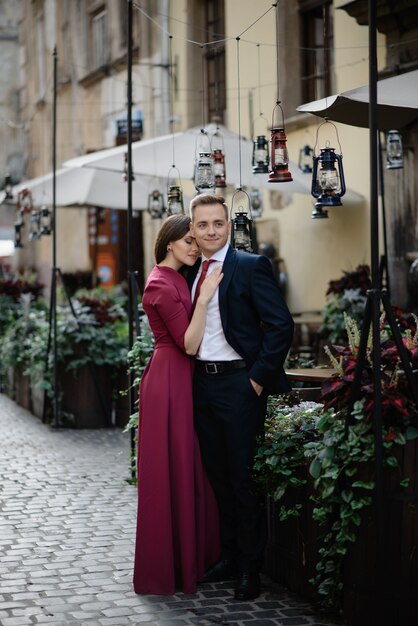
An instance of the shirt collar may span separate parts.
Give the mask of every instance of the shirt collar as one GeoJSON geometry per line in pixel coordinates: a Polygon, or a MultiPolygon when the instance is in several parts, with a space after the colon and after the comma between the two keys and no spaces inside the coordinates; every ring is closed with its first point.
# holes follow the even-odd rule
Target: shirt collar
{"type": "MultiPolygon", "coordinates": [[[[213,255],[212,255],[211,259],[221,263],[223,263],[227,254],[229,247],[229,243],[227,242],[224,246],[213,255]]],[[[206,260],[210,260],[203,255],[202,256],[202,262],[206,260]]]]}

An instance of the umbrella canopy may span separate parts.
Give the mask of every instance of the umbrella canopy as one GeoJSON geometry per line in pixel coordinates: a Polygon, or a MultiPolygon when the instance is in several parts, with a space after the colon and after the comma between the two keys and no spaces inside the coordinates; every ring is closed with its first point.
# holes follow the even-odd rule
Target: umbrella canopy
{"type": "MultiPolygon", "coordinates": [[[[377,81],[377,125],[380,130],[400,129],[418,119],[418,70],[377,81]]],[[[369,85],[361,87],[298,106],[297,111],[312,113],[321,117],[327,117],[331,120],[355,126],[369,128],[369,85]]]]}
{"type": "MultiPolygon", "coordinates": [[[[210,124],[205,127],[205,134],[198,126],[185,131],[132,143],[132,169],[134,173],[160,177],[168,180],[169,174],[175,178],[178,173],[180,178],[192,180],[194,176],[194,168],[195,158],[199,151],[209,151],[219,148],[225,153],[226,183],[237,188],[240,184],[246,188],[264,186],[273,191],[289,193],[310,193],[311,185],[311,177],[301,172],[295,163],[288,163],[294,181],[276,184],[268,183],[268,175],[252,174],[252,160],[253,142],[243,138],[220,125],[210,124]],[[172,170],[173,160],[178,171],[172,170]]],[[[125,160],[126,146],[124,145],[75,158],[65,162],[63,167],[91,168],[119,173],[123,171],[125,160]]]]}
{"type": "MultiPolygon", "coordinates": [[[[95,206],[119,209],[127,209],[127,185],[120,172],[113,172],[83,168],[62,168],[56,171],[56,206],[95,206]]],[[[44,204],[52,205],[52,192],[53,174],[49,173],[46,175],[25,181],[14,187],[13,192],[14,197],[25,188],[31,191],[34,206],[40,206],[44,204]]],[[[132,184],[132,207],[137,210],[147,208],[148,202],[148,194],[157,186],[159,181],[145,176],[137,176],[132,184]]]]}

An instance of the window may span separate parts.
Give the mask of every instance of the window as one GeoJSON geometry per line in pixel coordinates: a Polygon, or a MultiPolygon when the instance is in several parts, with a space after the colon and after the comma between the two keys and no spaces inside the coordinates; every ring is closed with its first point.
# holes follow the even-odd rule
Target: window
{"type": "MultiPolygon", "coordinates": [[[[206,77],[206,97],[207,103],[206,107],[207,119],[210,123],[215,116],[222,123],[226,106],[226,86],[225,53],[225,45],[223,41],[219,43],[214,43],[204,48],[206,77]]],[[[224,0],[207,0],[206,3],[205,27],[207,32],[206,37],[206,41],[213,42],[224,39],[224,0]]]]}
{"type": "Polygon", "coordinates": [[[37,74],[37,88],[38,92],[37,95],[39,100],[45,99],[46,95],[46,81],[45,58],[44,41],[45,43],[44,28],[44,19],[42,13],[38,13],[36,16],[36,52],[37,74]]]}
{"type": "Polygon", "coordinates": [[[107,11],[103,9],[92,15],[91,20],[92,49],[93,59],[93,67],[96,69],[108,64],[109,60],[107,30],[107,11]]]}
{"type": "Polygon", "coordinates": [[[332,93],[333,41],[332,5],[330,0],[299,0],[301,21],[302,61],[302,97],[304,102],[322,98],[332,93]]]}

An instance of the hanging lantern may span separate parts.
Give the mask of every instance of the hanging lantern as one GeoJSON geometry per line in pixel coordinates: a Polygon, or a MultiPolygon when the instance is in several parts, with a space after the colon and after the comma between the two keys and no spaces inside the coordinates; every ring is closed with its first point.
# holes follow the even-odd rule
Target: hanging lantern
{"type": "Polygon", "coordinates": [[[12,180],[10,174],[6,174],[5,179],[4,187],[5,195],[5,200],[12,200],[13,198],[13,192],[12,194],[13,187],[12,180]]]}
{"type": "Polygon", "coordinates": [[[304,173],[312,173],[313,169],[313,162],[314,152],[313,148],[306,144],[303,148],[300,149],[299,154],[299,158],[298,165],[300,170],[304,173]]]}
{"type": "Polygon", "coordinates": [[[17,208],[22,212],[31,212],[33,208],[32,195],[31,191],[27,187],[18,192],[17,201],[17,208]]]}
{"type": "Polygon", "coordinates": [[[147,209],[152,219],[161,219],[166,211],[164,204],[164,200],[163,195],[160,191],[156,189],[149,194],[148,199],[148,207],[147,209]]]}
{"type": "Polygon", "coordinates": [[[23,226],[23,222],[22,221],[18,221],[14,223],[15,235],[14,247],[17,248],[23,248],[23,245],[21,241],[21,230],[23,226]]]}
{"type": "Polygon", "coordinates": [[[263,200],[262,195],[258,188],[252,188],[250,192],[251,209],[251,213],[253,218],[261,218],[263,211],[263,200]]]}
{"type": "Polygon", "coordinates": [[[45,235],[47,236],[51,234],[52,227],[51,224],[51,219],[52,215],[47,205],[43,205],[40,211],[40,215],[41,235],[45,235]]]}
{"type": "Polygon", "coordinates": [[[272,118],[271,141],[271,146],[270,171],[268,181],[272,183],[289,182],[293,181],[291,174],[288,170],[289,157],[286,144],[287,140],[284,128],[284,117],[282,108],[278,99],[273,110],[272,118]],[[282,126],[280,127],[275,126],[274,121],[275,112],[277,107],[280,108],[282,115],[282,126]]]}
{"type": "Polygon", "coordinates": [[[402,140],[399,131],[395,130],[388,131],[387,140],[386,152],[387,162],[387,169],[399,169],[403,168],[403,153],[402,140]]]}
{"type": "Polygon", "coordinates": [[[334,148],[327,147],[320,150],[320,155],[314,158],[311,193],[314,198],[316,198],[315,206],[342,206],[341,198],[346,192],[344,173],[342,163],[342,155],[336,154],[334,148]]]}
{"type": "Polygon", "coordinates": [[[168,191],[167,214],[169,215],[180,214],[184,214],[183,197],[182,191],[180,187],[176,185],[170,185],[168,191]]]}
{"type": "Polygon", "coordinates": [[[213,160],[211,152],[200,152],[196,160],[195,167],[194,183],[197,191],[200,193],[214,189],[215,185],[214,166],[213,160]]]}
{"type": "Polygon", "coordinates": [[[215,148],[212,155],[213,159],[214,166],[215,188],[222,188],[226,187],[225,161],[225,157],[223,151],[217,148],[216,150],[215,148]]]}
{"type": "Polygon", "coordinates": [[[239,187],[235,193],[234,193],[231,204],[231,217],[233,210],[235,217],[231,219],[231,246],[236,249],[247,252],[253,252],[255,247],[254,242],[253,224],[250,199],[247,193],[241,189],[239,187]],[[244,194],[248,209],[247,210],[240,204],[237,209],[234,209],[234,201],[236,198],[237,194],[244,194]]]}
{"type": "Polygon", "coordinates": [[[252,158],[253,174],[261,174],[268,173],[269,169],[269,164],[268,143],[266,139],[265,135],[258,135],[253,142],[253,153],[252,158]]]}
{"type": "MultiPolygon", "coordinates": [[[[128,156],[127,152],[125,153],[124,154],[124,164],[123,173],[122,177],[124,182],[127,182],[128,180],[128,156]]],[[[131,175],[131,180],[134,181],[135,179],[135,177],[133,173],[131,175]]]]}
{"type": "Polygon", "coordinates": [[[273,128],[271,131],[271,160],[270,164],[271,170],[269,174],[268,182],[272,183],[289,182],[293,180],[291,173],[288,170],[289,157],[286,145],[286,136],[283,128],[273,128]]]}
{"type": "Polygon", "coordinates": [[[328,211],[324,209],[321,205],[315,205],[315,208],[311,215],[312,219],[327,219],[328,217],[328,211]]]}
{"type": "Polygon", "coordinates": [[[41,235],[41,214],[39,210],[34,210],[31,212],[30,223],[30,229],[28,239],[29,242],[34,241],[40,239],[41,235]]]}

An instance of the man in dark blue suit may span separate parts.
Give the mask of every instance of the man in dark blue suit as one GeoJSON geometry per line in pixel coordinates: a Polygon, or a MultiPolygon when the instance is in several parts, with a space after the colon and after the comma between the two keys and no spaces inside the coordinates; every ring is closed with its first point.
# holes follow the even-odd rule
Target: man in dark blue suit
{"type": "Polygon", "coordinates": [[[265,257],[237,251],[228,244],[231,225],[228,216],[228,208],[220,196],[203,194],[195,197],[191,203],[192,232],[202,252],[202,262],[196,265],[190,279],[193,298],[202,268],[210,272],[217,266],[222,265],[223,278],[215,295],[208,307],[205,331],[197,356],[194,383],[194,400],[195,422],[204,464],[216,496],[220,515],[222,550],[220,561],[206,571],[203,582],[211,582],[236,578],[235,599],[248,600],[256,598],[260,592],[259,573],[266,541],[266,528],[264,508],[259,491],[251,478],[256,439],[263,431],[268,394],[286,392],[290,389],[283,367],[292,340],[294,324],[273,273],[270,261],[265,257]]]}

